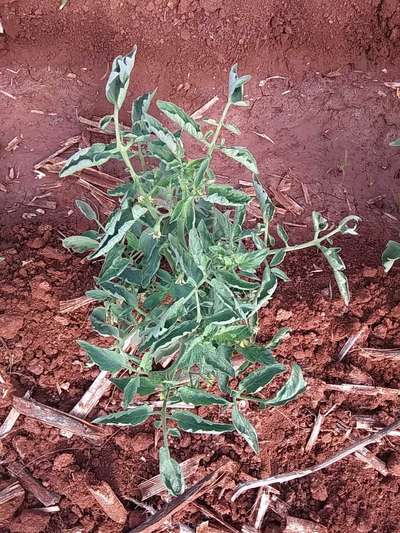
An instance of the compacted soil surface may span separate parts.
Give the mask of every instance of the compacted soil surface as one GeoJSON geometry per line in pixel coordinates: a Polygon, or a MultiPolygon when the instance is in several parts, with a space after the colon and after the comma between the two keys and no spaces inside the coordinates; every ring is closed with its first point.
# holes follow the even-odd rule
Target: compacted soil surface
{"type": "MultiPolygon", "coordinates": [[[[364,348],[400,348],[400,269],[396,267],[386,276],[380,266],[380,254],[388,238],[400,240],[400,151],[388,145],[400,135],[400,99],[391,82],[400,80],[400,9],[396,0],[296,1],[170,0],[73,0],[60,12],[57,0],[0,0],[0,110],[2,122],[0,137],[0,256],[5,258],[0,264],[0,424],[10,412],[13,397],[28,393],[39,402],[68,413],[98,375],[98,369],[90,367],[76,340],[97,341],[88,321],[90,305],[63,314],[61,303],[81,296],[92,287],[97,267],[61,248],[61,236],[74,234],[83,224],[73,202],[90,194],[73,180],[64,181],[32,171],[35,164],[57,150],[68,137],[80,135],[81,146],[97,138],[77,120],[79,115],[91,119],[111,111],[104,97],[104,85],[113,57],[140,45],[129,99],[156,87],[160,98],[174,101],[192,113],[216,95],[221,98],[208,112],[215,118],[223,105],[229,66],[238,60],[241,72],[253,75],[247,90],[251,108],[234,112],[232,118],[244,133],[239,143],[249,147],[257,158],[263,182],[274,189],[282,186],[301,208],[281,215],[294,239],[307,235],[312,207],[334,222],[352,212],[363,217],[359,237],[343,238],[340,243],[348,270],[352,296],[349,308],[341,302],[324,260],[314,251],[299,253],[284,266],[292,282],[282,285],[270,306],[262,311],[260,341],[267,341],[282,325],[293,331],[277,351],[280,362],[301,364],[309,386],[302,396],[287,406],[264,411],[243,406],[260,436],[261,452],[255,456],[239,435],[203,436],[186,434],[172,443],[174,455],[180,462],[199,455],[199,467],[188,483],[192,484],[227,461],[229,471],[221,483],[196,501],[225,521],[225,526],[191,503],[173,517],[169,531],[178,531],[181,523],[199,532],[236,531],[255,525],[257,490],[230,501],[237,483],[312,466],[370,433],[356,426],[360,416],[371,416],[378,428],[398,419],[399,359],[375,359],[362,352],[364,348]],[[328,413],[313,448],[305,449],[318,413],[328,413]],[[352,350],[338,363],[337,356],[350,336],[362,332],[352,350]],[[333,391],[331,384],[355,384],[383,389],[333,391]]],[[[42,485],[59,496],[59,509],[44,513],[42,504],[28,492],[0,506],[0,532],[124,532],[139,526],[150,514],[134,502],[139,484],[157,474],[159,437],[150,424],[130,429],[107,429],[104,441],[98,447],[78,437],[66,438],[59,430],[21,415],[10,433],[0,440],[0,490],[12,482],[11,470],[24,467],[42,485]],[[107,481],[128,511],[125,525],[110,520],[89,491],[107,481]]],[[[400,532],[400,437],[391,435],[368,448],[381,462],[366,463],[353,455],[313,475],[275,486],[286,505],[282,514],[268,510],[262,531],[293,531],[284,515],[311,521],[315,532],[400,532]]],[[[112,388],[89,415],[89,420],[120,408],[120,393],[112,388]]],[[[218,160],[218,178],[235,184],[250,177],[218,160]]],[[[211,408],[198,410],[201,415],[226,421],[227,413],[211,408]]],[[[147,501],[157,510],[165,505],[165,499],[156,496],[147,501]]]]}

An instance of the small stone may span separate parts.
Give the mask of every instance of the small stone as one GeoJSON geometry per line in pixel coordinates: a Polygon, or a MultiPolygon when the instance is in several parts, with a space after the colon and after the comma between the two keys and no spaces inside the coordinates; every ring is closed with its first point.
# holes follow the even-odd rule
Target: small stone
{"type": "Polygon", "coordinates": [[[53,463],[53,469],[56,471],[61,471],[65,468],[73,464],[74,464],[75,460],[74,455],[70,453],[62,453],[62,454],[56,457],[53,463]]]}
{"type": "Polygon", "coordinates": [[[387,326],[384,324],[382,323],[378,325],[372,330],[373,335],[378,338],[383,340],[386,338],[387,332],[387,326]]]}
{"type": "Polygon", "coordinates": [[[319,482],[314,484],[311,487],[311,494],[314,500],[323,502],[327,500],[328,498],[328,492],[325,484],[319,482]]]}
{"type": "Polygon", "coordinates": [[[41,253],[39,254],[47,258],[56,260],[62,262],[66,260],[67,256],[55,248],[49,246],[45,246],[39,253],[41,253]]]}
{"type": "Polygon", "coordinates": [[[41,532],[45,530],[51,517],[51,513],[45,513],[33,510],[25,509],[17,518],[13,520],[9,526],[8,526],[11,533],[36,533],[41,532]]]}
{"type": "Polygon", "coordinates": [[[190,39],[191,35],[189,31],[185,29],[181,31],[181,37],[184,41],[188,41],[190,39]]]}
{"type": "Polygon", "coordinates": [[[0,335],[3,339],[10,340],[16,337],[18,333],[23,327],[24,323],[24,319],[20,316],[12,314],[5,314],[0,316],[0,335]]]}
{"type": "Polygon", "coordinates": [[[363,271],[362,272],[362,276],[366,278],[376,278],[378,275],[378,269],[373,267],[364,267],[363,271]]]}
{"type": "Polygon", "coordinates": [[[222,0],[200,0],[200,7],[204,9],[206,11],[210,13],[217,11],[219,9],[221,9],[222,5],[222,0]]]}
{"type": "Polygon", "coordinates": [[[33,359],[28,365],[28,367],[27,367],[30,372],[37,376],[40,376],[44,371],[44,367],[40,360],[38,359],[33,359]]]}
{"type": "Polygon", "coordinates": [[[44,247],[45,246],[45,242],[40,238],[34,238],[34,239],[27,241],[27,246],[32,249],[39,249],[44,247]]]}
{"type": "Polygon", "coordinates": [[[400,477],[400,453],[393,452],[390,456],[387,462],[387,466],[389,473],[397,477],[400,477]]]}
{"type": "Polygon", "coordinates": [[[288,310],[282,309],[277,310],[276,319],[278,321],[285,321],[289,319],[293,316],[293,312],[288,310]]]}
{"type": "Polygon", "coordinates": [[[153,446],[154,442],[154,437],[149,433],[139,433],[133,437],[132,443],[132,447],[133,451],[137,452],[141,452],[148,449],[153,446]]]}

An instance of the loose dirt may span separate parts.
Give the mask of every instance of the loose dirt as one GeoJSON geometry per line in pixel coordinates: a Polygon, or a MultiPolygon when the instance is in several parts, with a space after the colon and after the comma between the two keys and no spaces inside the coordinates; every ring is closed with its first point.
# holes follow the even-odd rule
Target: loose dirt
{"type": "MultiPolygon", "coordinates": [[[[398,363],[372,362],[354,351],[339,364],[334,360],[348,336],[366,326],[360,345],[378,347],[399,347],[400,268],[385,276],[381,268],[361,267],[359,257],[347,257],[353,298],[347,310],[334,290],[331,300],[329,274],[318,255],[304,253],[289,263],[288,271],[293,283],[281,286],[276,302],[262,311],[260,341],[267,340],[280,326],[290,326],[294,332],[278,351],[278,359],[285,363],[298,362],[303,368],[309,384],[307,392],[295,402],[278,409],[261,411],[252,408],[245,410],[260,434],[261,454],[254,456],[240,438],[234,435],[212,437],[187,435],[172,444],[174,456],[181,461],[198,454],[204,454],[195,480],[228,458],[233,464],[223,487],[201,499],[232,525],[251,523],[249,515],[256,494],[249,492],[233,504],[229,501],[238,482],[305,467],[320,461],[350,443],[338,422],[354,427],[353,414],[376,414],[382,424],[389,424],[397,414],[398,402],[390,399],[324,391],[324,384],[349,382],[396,388],[400,386],[398,363]],[[335,404],[337,409],[325,420],[319,439],[310,453],[303,451],[318,411],[324,412],[335,404]],[[315,272],[310,272],[309,265],[315,263],[315,272]]],[[[47,226],[24,225],[10,230],[2,229],[6,245],[0,275],[0,300],[2,349],[1,376],[7,376],[9,389],[21,395],[29,389],[38,401],[65,411],[70,410],[97,375],[97,369],[87,367],[85,355],[79,350],[76,339],[96,340],[87,320],[89,309],[84,308],[69,314],[60,314],[59,301],[79,296],[92,285],[93,268],[79,258],[61,250],[58,229],[47,226]]],[[[129,511],[131,527],[144,519],[144,513],[127,499],[137,494],[137,485],[157,473],[157,436],[149,424],[139,428],[111,431],[101,448],[92,447],[79,438],[66,439],[56,430],[21,416],[11,434],[1,441],[1,474],[4,481],[8,480],[7,465],[16,460],[22,461],[45,487],[62,495],[59,513],[45,515],[38,513],[33,521],[31,509],[39,505],[28,495],[23,503],[18,500],[4,510],[2,527],[9,531],[44,531],[125,531],[122,527],[108,520],[86,488],[103,480],[109,483],[129,511]]],[[[400,482],[397,476],[396,439],[388,439],[370,449],[391,466],[392,475],[385,477],[351,457],[315,475],[280,486],[281,498],[289,504],[289,514],[325,525],[330,533],[346,531],[389,532],[398,531],[400,482]]],[[[113,391],[105,396],[91,417],[119,408],[120,394],[113,391]]],[[[177,518],[196,527],[205,518],[195,507],[190,507],[177,518]]],[[[225,420],[227,415],[217,410],[201,408],[199,414],[225,420]]],[[[0,414],[2,420],[10,410],[10,392],[2,400],[0,414]]],[[[266,524],[279,529],[279,519],[269,512],[266,524]]],[[[153,503],[158,508],[163,502],[155,496],[153,503]]],[[[355,430],[352,437],[364,434],[355,430]]]]}
{"type": "MultiPolygon", "coordinates": [[[[378,266],[381,249],[388,238],[399,238],[399,192],[400,152],[387,144],[399,135],[400,102],[395,91],[383,84],[400,78],[399,50],[400,8],[395,0],[346,0],[339,5],[323,0],[305,2],[192,0],[117,1],[73,1],[60,13],[57,0],[0,1],[0,17],[5,33],[0,36],[0,206],[2,217],[0,252],[7,258],[0,266],[0,371],[6,382],[0,402],[0,422],[9,413],[12,394],[22,395],[29,389],[36,400],[65,411],[70,410],[97,375],[75,341],[96,339],[88,323],[89,307],[67,315],[59,312],[60,301],[80,296],[91,286],[97,269],[60,248],[61,234],[73,234],[82,223],[74,207],[74,200],[87,194],[67,181],[44,199],[56,202],[56,210],[27,205],[43,192],[32,165],[56,150],[64,139],[82,132],[85,143],[93,137],[78,125],[77,114],[90,118],[110,112],[104,97],[104,84],[113,58],[138,43],[139,52],[129,99],[157,86],[159,98],[171,99],[192,113],[217,94],[222,99],[209,113],[215,117],[221,108],[229,66],[238,60],[242,72],[254,76],[247,90],[251,107],[231,117],[244,133],[240,142],[255,152],[265,184],[276,187],[284,178],[291,196],[305,209],[301,215],[285,214],[295,238],[306,232],[312,206],[334,221],[350,212],[362,215],[361,236],[341,242],[354,298],[348,310],[340,302],[323,260],[316,252],[304,253],[289,262],[288,272],[293,282],[281,287],[276,301],[263,312],[260,340],[267,340],[280,325],[290,326],[294,331],[278,352],[280,361],[300,363],[310,384],[306,394],[288,406],[270,411],[246,410],[261,435],[261,455],[255,456],[238,436],[205,437],[185,435],[172,452],[181,461],[199,453],[204,455],[194,481],[228,458],[234,463],[223,487],[202,500],[234,527],[253,523],[249,516],[256,495],[251,491],[232,504],[230,499],[238,482],[312,465],[350,443],[338,422],[354,427],[354,414],[375,414],[383,426],[399,415],[397,400],[324,391],[324,383],[354,383],[399,388],[398,363],[372,362],[354,351],[338,364],[334,359],[349,335],[367,326],[359,345],[390,348],[399,346],[400,271],[397,267],[386,277],[378,266]],[[307,454],[304,449],[318,411],[325,412],[336,403],[336,410],[326,419],[315,447],[307,454]],[[4,151],[10,140],[23,134],[15,151],[4,151]],[[33,223],[22,220],[22,214],[34,215],[33,223]]],[[[12,433],[0,442],[0,480],[8,483],[7,465],[18,459],[49,489],[61,494],[60,512],[48,515],[36,510],[41,504],[29,495],[2,507],[0,530],[7,532],[122,532],[143,522],[146,514],[126,498],[135,496],[138,484],[158,473],[157,438],[151,425],[109,433],[103,447],[92,447],[79,438],[65,439],[58,431],[21,416],[12,433]],[[103,480],[111,486],[130,513],[126,530],[107,519],[87,489],[103,480]]],[[[325,525],[330,533],[348,531],[390,533],[399,531],[399,485],[397,438],[369,448],[387,463],[391,474],[385,477],[351,457],[315,475],[278,487],[291,515],[325,525]]],[[[121,396],[114,390],[103,399],[90,418],[118,408],[121,396]]],[[[221,160],[218,164],[219,179],[235,183],[247,177],[221,160]]],[[[175,519],[196,527],[207,519],[193,506],[175,519]]],[[[282,531],[284,526],[272,512],[268,512],[264,531],[282,531]]],[[[225,414],[215,410],[206,412],[223,420],[225,414]]],[[[160,498],[152,499],[157,508],[164,505],[160,498]]],[[[365,435],[356,429],[351,436],[365,435]]]]}

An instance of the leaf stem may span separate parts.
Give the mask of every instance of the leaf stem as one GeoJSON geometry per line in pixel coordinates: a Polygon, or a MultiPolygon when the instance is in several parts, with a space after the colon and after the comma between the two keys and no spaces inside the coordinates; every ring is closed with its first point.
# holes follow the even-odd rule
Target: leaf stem
{"type": "Polygon", "coordinates": [[[329,239],[341,231],[341,226],[335,228],[331,231],[321,237],[300,244],[288,246],[283,248],[279,248],[268,251],[267,256],[274,255],[281,251],[288,252],[304,249],[311,247],[319,247],[323,241],[329,239]]]}
{"type": "Polygon", "coordinates": [[[227,102],[225,105],[224,109],[217,127],[215,131],[212,139],[209,145],[208,152],[207,154],[210,162],[218,139],[225,120],[231,104],[231,102],[229,98],[227,102]]]}
{"type": "Polygon", "coordinates": [[[161,411],[161,421],[163,436],[163,445],[167,450],[168,448],[168,437],[167,416],[167,406],[169,394],[169,389],[168,387],[164,387],[164,396],[163,403],[161,411]]]}

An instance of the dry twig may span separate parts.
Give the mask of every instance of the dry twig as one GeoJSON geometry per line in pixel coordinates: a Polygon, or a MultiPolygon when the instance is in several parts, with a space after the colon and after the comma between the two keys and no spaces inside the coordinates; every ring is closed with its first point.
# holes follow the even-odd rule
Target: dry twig
{"type": "Polygon", "coordinates": [[[46,507],[54,505],[60,501],[61,497],[60,495],[47,489],[28,472],[24,466],[18,463],[15,463],[8,465],[7,470],[13,477],[17,478],[23,488],[29,492],[46,507]]]}
{"type": "MultiPolygon", "coordinates": [[[[11,432],[20,415],[20,414],[13,406],[0,428],[0,439],[4,438],[5,436],[11,432]]],[[[27,391],[22,398],[29,399],[30,395],[30,391],[27,391]]]]}
{"type": "Polygon", "coordinates": [[[322,425],[328,415],[336,409],[337,405],[335,404],[324,414],[318,412],[312,431],[305,447],[305,452],[310,452],[318,438],[322,425]]]}
{"type": "Polygon", "coordinates": [[[48,425],[58,428],[62,430],[66,430],[87,440],[95,444],[100,444],[104,438],[104,434],[102,430],[96,426],[71,415],[40,403],[34,400],[30,400],[14,397],[13,402],[13,406],[19,413],[43,422],[48,425]]]}
{"type": "Polygon", "coordinates": [[[200,510],[203,514],[209,518],[210,518],[219,523],[223,528],[221,531],[225,530],[231,533],[240,533],[238,530],[229,524],[220,516],[207,506],[201,503],[197,502],[193,502],[193,505],[200,510]]]}
{"type": "Polygon", "coordinates": [[[143,523],[143,524],[128,533],[151,533],[156,531],[158,532],[162,530],[163,524],[166,520],[191,503],[207,491],[211,491],[221,480],[227,472],[227,463],[225,463],[191,487],[182,494],[175,498],[162,509],[143,523]]]}
{"type": "Polygon", "coordinates": [[[400,396],[400,389],[396,389],[383,387],[378,387],[366,385],[360,385],[350,384],[325,384],[325,388],[326,390],[342,392],[346,393],[363,394],[370,396],[382,395],[388,397],[396,397],[400,396]]]}
{"type": "Polygon", "coordinates": [[[25,493],[25,491],[21,485],[18,481],[15,481],[8,485],[0,491],[0,505],[2,505],[18,497],[23,497],[25,493]]]}
{"type": "Polygon", "coordinates": [[[339,353],[337,357],[337,361],[339,362],[343,360],[344,358],[354,346],[355,344],[359,339],[361,335],[365,332],[367,328],[364,326],[355,334],[351,335],[342,348],[339,353]]]}
{"type": "Polygon", "coordinates": [[[359,348],[357,353],[362,356],[378,361],[385,360],[385,361],[392,360],[396,361],[400,360],[400,348],[392,349],[388,349],[366,348],[359,348]]]}
{"type": "Polygon", "coordinates": [[[363,448],[380,440],[386,436],[391,432],[400,428],[400,418],[392,424],[372,435],[357,441],[324,461],[303,470],[298,470],[287,473],[275,475],[263,480],[253,481],[245,483],[239,486],[232,498],[232,501],[236,500],[239,496],[248,490],[261,487],[266,487],[275,483],[281,483],[304,477],[326,468],[356,452],[363,448]]]}

